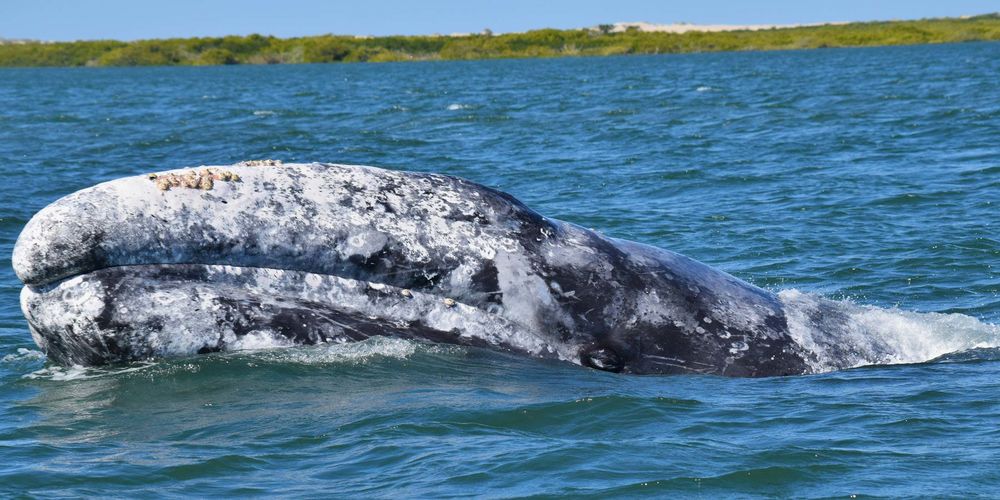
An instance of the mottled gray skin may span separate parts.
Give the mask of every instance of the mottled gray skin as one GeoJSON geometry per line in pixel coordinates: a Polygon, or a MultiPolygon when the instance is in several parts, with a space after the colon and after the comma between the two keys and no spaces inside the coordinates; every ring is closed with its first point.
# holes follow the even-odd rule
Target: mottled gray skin
{"type": "Polygon", "coordinates": [[[454,177],[331,164],[294,164],[264,167],[224,167],[240,176],[240,181],[216,182],[212,190],[178,188],[162,191],[146,176],[120,179],[74,193],[41,210],[27,225],[14,248],[13,266],[25,285],[21,303],[36,341],[56,363],[90,365],[267,346],[357,341],[377,334],[499,349],[626,373],[706,373],[736,376],[790,375],[810,372],[809,353],[792,339],[781,301],[773,294],[673,252],[602,235],[568,223],[542,217],[507,194],[454,177]]]}

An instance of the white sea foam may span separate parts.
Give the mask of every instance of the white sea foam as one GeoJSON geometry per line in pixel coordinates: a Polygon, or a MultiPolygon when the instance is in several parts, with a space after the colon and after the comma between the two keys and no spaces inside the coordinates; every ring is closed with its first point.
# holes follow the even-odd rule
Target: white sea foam
{"type": "Polygon", "coordinates": [[[447,106],[447,110],[452,111],[462,110],[466,109],[470,109],[471,107],[470,105],[455,103],[454,103],[447,106]]]}
{"type": "Polygon", "coordinates": [[[254,112],[253,110],[253,115],[258,116],[272,116],[278,114],[274,111],[268,110],[255,110],[254,112]]]}
{"type": "Polygon", "coordinates": [[[698,92],[706,92],[714,90],[713,87],[707,86],[700,86],[696,88],[697,93],[698,92]]]}
{"type": "Polygon", "coordinates": [[[62,381],[75,380],[87,378],[93,378],[93,370],[89,370],[85,367],[78,365],[74,365],[69,367],[55,366],[44,368],[30,373],[24,376],[24,378],[31,379],[45,379],[57,381],[62,381]]]}
{"type": "Polygon", "coordinates": [[[449,348],[461,349],[457,347],[424,344],[404,339],[385,337],[373,337],[364,341],[338,344],[327,344],[289,349],[276,349],[255,352],[251,355],[259,361],[304,364],[363,364],[380,359],[404,360],[409,358],[420,350],[430,352],[443,351],[449,348]]]}
{"type": "Polygon", "coordinates": [[[288,347],[295,345],[293,341],[279,334],[261,331],[250,333],[239,338],[228,346],[227,350],[232,351],[249,351],[288,347]]]}
{"type": "Polygon", "coordinates": [[[778,295],[784,305],[791,333],[795,341],[817,356],[812,368],[818,372],[868,365],[926,362],[947,354],[979,348],[1000,347],[1000,326],[982,322],[973,317],[960,314],[923,313],[856,304],[849,301],[832,301],[813,294],[792,289],[781,291],[778,295]],[[819,321],[815,315],[822,305],[825,312],[819,321]],[[829,314],[831,307],[835,314],[829,314]]]}
{"type": "Polygon", "coordinates": [[[23,378],[30,379],[38,379],[58,381],[69,381],[100,378],[112,376],[144,370],[157,365],[159,363],[149,361],[126,366],[104,367],[88,367],[77,365],[66,367],[54,365],[34,371],[23,376],[23,378]]]}
{"type": "Polygon", "coordinates": [[[10,363],[26,361],[37,361],[44,360],[46,356],[42,351],[23,348],[18,348],[15,353],[8,354],[0,358],[0,361],[6,363],[10,363]]]}

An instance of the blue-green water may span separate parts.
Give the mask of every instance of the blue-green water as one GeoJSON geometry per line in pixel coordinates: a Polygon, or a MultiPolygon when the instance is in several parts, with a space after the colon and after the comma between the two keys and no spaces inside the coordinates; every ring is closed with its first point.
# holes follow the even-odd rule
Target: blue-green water
{"type": "Polygon", "coordinates": [[[995,496],[1000,488],[1000,353],[1000,277],[1000,43],[941,46],[614,58],[357,65],[118,69],[0,69],[0,495],[89,496],[282,495],[371,497],[563,494],[726,496],[995,496]],[[108,371],[48,367],[34,347],[18,307],[19,285],[9,265],[16,234],[35,211],[62,195],[110,178],[190,165],[227,163],[253,158],[332,161],[455,174],[506,190],[544,214],[678,251],[773,290],[794,289],[886,308],[872,317],[902,338],[977,335],[983,347],[926,363],[862,368],[813,376],[751,380],[698,376],[623,376],[471,349],[384,340],[357,345],[204,356],[108,371]],[[951,316],[913,316],[902,310],[947,313],[951,316]]]}

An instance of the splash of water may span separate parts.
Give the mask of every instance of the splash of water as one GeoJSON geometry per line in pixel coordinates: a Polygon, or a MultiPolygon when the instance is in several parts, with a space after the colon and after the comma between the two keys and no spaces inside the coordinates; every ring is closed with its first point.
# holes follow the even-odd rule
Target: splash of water
{"type": "Polygon", "coordinates": [[[922,313],[857,304],[849,301],[834,301],[815,294],[790,289],[779,292],[778,296],[784,305],[792,338],[816,356],[811,362],[813,371],[824,372],[867,365],[915,363],[927,362],[948,354],[976,349],[1000,347],[1000,325],[989,324],[964,314],[922,313]]]}
{"type": "Polygon", "coordinates": [[[8,354],[0,358],[0,362],[7,363],[15,363],[29,361],[40,361],[45,359],[45,354],[38,350],[22,348],[18,348],[15,353],[8,354]]]}
{"type": "MultiPolygon", "coordinates": [[[[315,346],[289,346],[285,340],[262,335],[243,345],[243,349],[211,355],[225,360],[245,362],[248,367],[269,364],[329,365],[342,365],[357,366],[384,360],[406,360],[418,353],[441,354],[462,352],[462,347],[430,344],[403,339],[377,336],[358,342],[339,344],[327,344],[315,346]]],[[[149,361],[120,366],[87,367],[76,365],[66,367],[54,365],[35,370],[25,375],[25,379],[37,379],[63,382],[117,376],[141,371],[148,372],[155,368],[154,372],[198,371],[200,364],[190,359],[163,363],[149,361]]],[[[39,351],[19,349],[17,354],[8,354],[1,359],[5,362],[29,360],[34,361],[44,360],[45,355],[39,351]]],[[[210,362],[207,357],[200,356],[196,359],[210,362]]]]}
{"type": "Polygon", "coordinates": [[[242,355],[248,355],[257,362],[275,363],[316,364],[343,364],[356,365],[368,363],[380,359],[406,360],[419,351],[444,351],[449,347],[421,343],[404,339],[376,336],[362,341],[339,344],[325,344],[317,346],[286,349],[278,348],[268,348],[242,351],[242,355]]]}

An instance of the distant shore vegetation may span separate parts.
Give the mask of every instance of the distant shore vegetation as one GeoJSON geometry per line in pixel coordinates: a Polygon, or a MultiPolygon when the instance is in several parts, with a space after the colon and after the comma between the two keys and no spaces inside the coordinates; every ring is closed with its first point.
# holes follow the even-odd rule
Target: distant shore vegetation
{"type": "Polygon", "coordinates": [[[479,34],[456,36],[400,36],[366,37],[327,35],[292,38],[279,38],[261,35],[144,40],[136,41],[18,42],[0,43],[0,66],[11,67],[49,66],[140,66],[376,62],[424,60],[471,60],[475,59],[682,53],[728,51],[798,49],[900,45],[1000,40],[1000,13],[963,18],[943,18],[903,21],[866,22],[758,30],[672,33],[634,30],[612,32],[606,28],[565,30],[545,29],[526,32],[494,35],[487,30],[479,34]]]}

